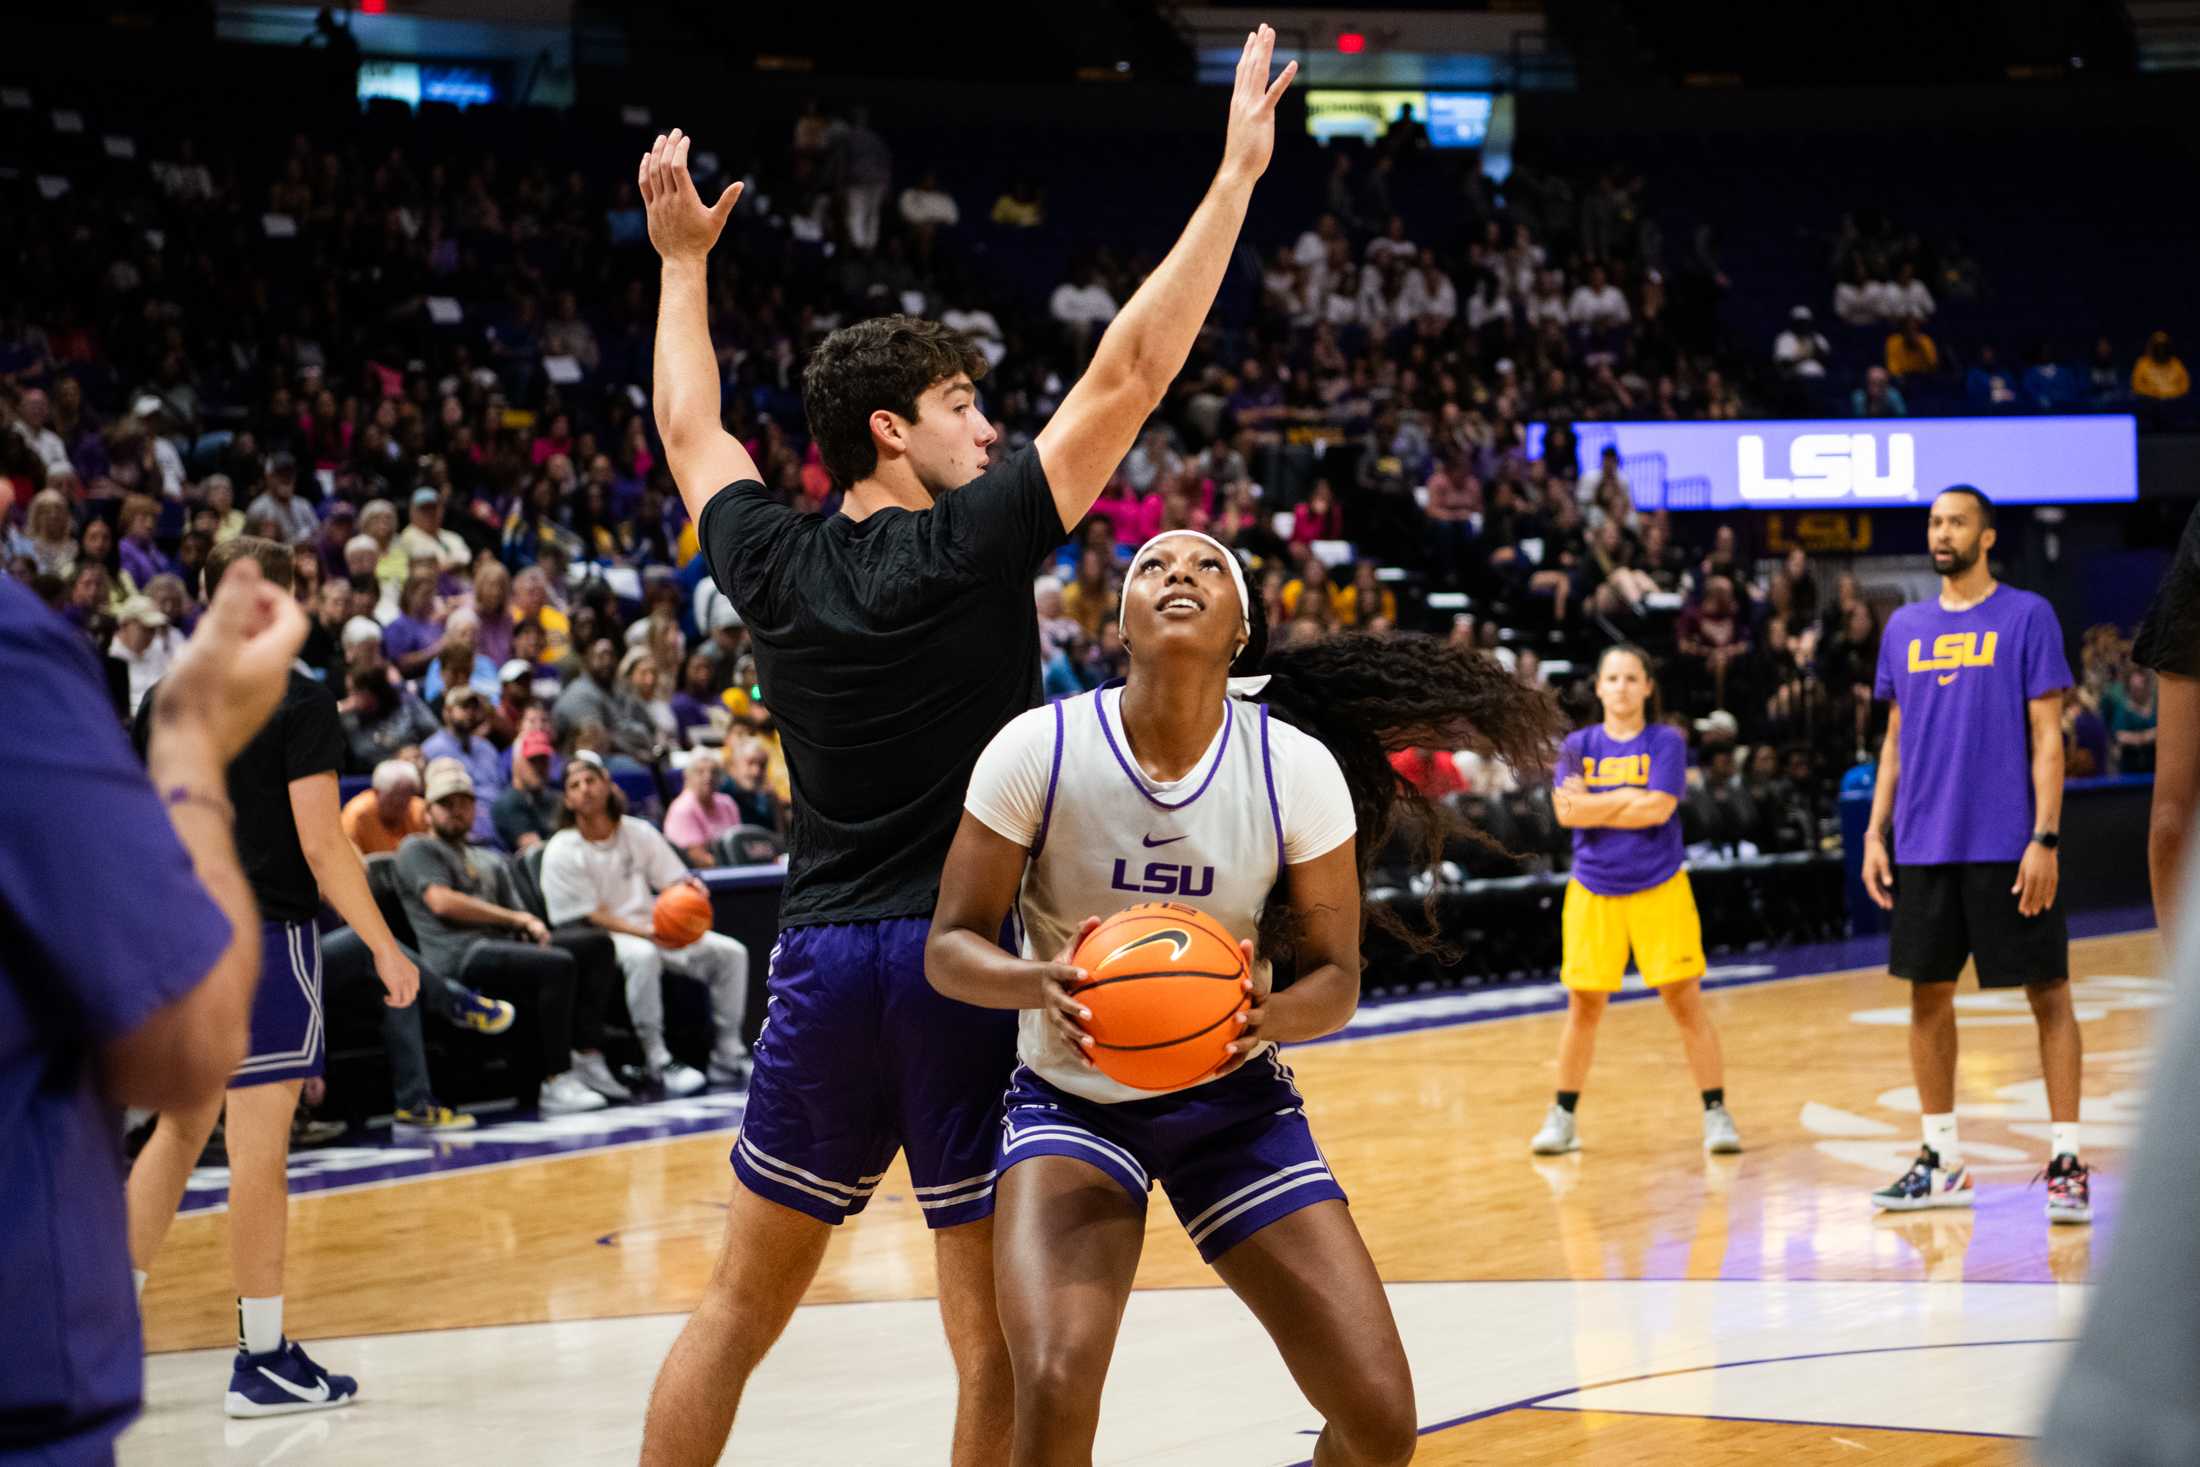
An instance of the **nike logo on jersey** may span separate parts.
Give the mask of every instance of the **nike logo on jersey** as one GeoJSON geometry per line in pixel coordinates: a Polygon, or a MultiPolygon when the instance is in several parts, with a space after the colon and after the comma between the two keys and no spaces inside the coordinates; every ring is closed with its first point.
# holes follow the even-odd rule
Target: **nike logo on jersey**
{"type": "Polygon", "coordinates": [[[1183,835],[1160,839],[1156,839],[1149,834],[1141,838],[1145,848],[1155,848],[1186,839],[1189,836],[1183,835]]]}
{"type": "Polygon", "coordinates": [[[1946,686],[1952,683],[1959,674],[1954,671],[1938,676],[1937,681],[1938,685],[1946,686]]]}
{"type": "Polygon", "coordinates": [[[319,1380],[312,1390],[307,1390],[288,1380],[263,1365],[257,1369],[262,1376],[301,1402],[316,1404],[327,1403],[330,1398],[330,1385],[325,1377],[319,1380]]]}

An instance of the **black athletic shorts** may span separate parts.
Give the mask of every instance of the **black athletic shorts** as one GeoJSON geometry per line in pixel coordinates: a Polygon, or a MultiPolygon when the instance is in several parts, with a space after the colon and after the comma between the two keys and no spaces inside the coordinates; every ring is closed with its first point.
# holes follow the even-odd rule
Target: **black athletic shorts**
{"type": "Polygon", "coordinates": [[[1896,866],[1889,968],[1895,977],[1922,983],[1957,981],[1967,958],[1975,957],[1981,988],[2004,988],[2053,983],[2068,976],[2068,933],[2060,897],[2046,910],[2027,918],[2019,914],[2015,885],[2018,861],[1896,866]]]}

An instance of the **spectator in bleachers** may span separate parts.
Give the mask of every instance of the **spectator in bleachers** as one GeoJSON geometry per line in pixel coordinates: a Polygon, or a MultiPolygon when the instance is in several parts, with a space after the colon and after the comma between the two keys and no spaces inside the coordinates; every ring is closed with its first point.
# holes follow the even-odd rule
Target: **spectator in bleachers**
{"type": "Polygon", "coordinates": [[[471,608],[462,607],[450,613],[444,623],[440,642],[422,680],[422,697],[433,705],[455,686],[470,686],[485,698],[494,699],[500,695],[500,666],[478,650],[478,640],[482,621],[471,608]]]}
{"type": "Polygon", "coordinates": [[[605,1011],[619,972],[610,942],[602,932],[566,930],[554,934],[541,919],[523,909],[503,858],[468,845],[467,834],[476,824],[475,796],[462,763],[439,759],[428,767],[429,832],[408,837],[397,852],[396,879],[400,897],[427,968],[470,989],[517,991],[535,1012],[543,1066],[536,1106],[545,1116],[590,1111],[633,1096],[612,1074],[601,1052],[605,1011]]]}
{"type": "Polygon", "coordinates": [[[2107,726],[2098,712],[2076,687],[2064,689],[2062,719],[2066,778],[2082,778],[2106,775],[2112,771],[2111,741],[2107,726]]]}
{"type": "Polygon", "coordinates": [[[1380,583],[1377,564],[1371,559],[1362,559],[1354,565],[1353,581],[1334,596],[1338,622],[1344,628],[1365,630],[1379,620],[1386,628],[1395,627],[1398,614],[1398,601],[1395,593],[1380,583]]]}
{"type": "Polygon", "coordinates": [[[515,624],[514,656],[522,656],[546,668],[565,658],[569,649],[570,621],[565,611],[551,601],[549,575],[539,563],[514,573],[511,592],[512,618],[515,624]],[[518,623],[533,622],[542,635],[542,647],[531,654],[518,649],[518,623]]]}
{"type": "Polygon", "coordinates": [[[2157,723],[2155,675],[2144,666],[2129,664],[2120,681],[2111,685],[2101,699],[2101,711],[2111,737],[2116,772],[2122,774],[2150,774],[2154,770],[2157,723]]]}
{"type": "Polygon", "coordinates": [[[750,1056],[740,1033],[747,1000],[748,952],[739,942],[714,930],[683,949],[662,947],[654,938],[651,922],[655,899],[665,888],[692,877],[663,833],[630,815],[601,760],[579,753],[567,764],[565,826],[548,842],[542,864],[541,886],[553,927],[582,922],[610,933],[625,982],[625,993],[650,1080],[671,1095],[690,1095],[705,1085],[705,1075],[675,1061],[665,1039],[662,981],[667,969],[705,983],[709,991],[716,1038],[708,1068],[709,1078],[722,1083],[746,1084],[750,1056]]]}
{"type": "Polygon", "coordinates": [[[352,588],[346,580],[329,580],[323,584],[311,610],[307,637],[298,660],[340,696],[344,690],[342,636],[351,615],[352,588]]]}
{"type": "Polygon", "coordinates": [[[1898,379],[1926,376],[1936,373],[1939,367],[1939,355],[1936,343],[1923,329],[1921,317],[1911,316],[1904,319],[1899,329],[1885,339],[1884,356],[1887,373],[1898,379]]]}
{"type": "Polygon", "coordinates": [[[429,828],[422,792],[423,780],[418,766],[406,759],[388,759],[374,767],[371,785],[350,798],[342,807],[339,821],[345,836],[362,855],[396,852],[406,836],[423,833],[429,828]]]}
{"type": "Polygon", "coordinates": [[[474,842],[492,844],[497,838],[492,816],[493,803],[503,791],[505,779],[501,754],[482,732],[487,716],[487,701],[471,683],[461,683],[444,694],[441,728],[421,741],[421,757],[429,761],[448,758],[460,764],[469,775],[468,790],[474,797],[474,842]]]}
{"type": "Polygon", "coordinates": [[[2184,363],[2174,353],[2168,332],[2157,330],[2150,335],[2145,351],[2134,364],[2130,379],[2131,390],[2136,396],[2158,402],[2168,402],[2184,398],[2190,391],[2189,375],[2184,363]]]}
{"type": "Polygon", "coordinates": [[[1699,599],[1683,608],[1675,628],[1676,653],[1691,684],[1709,690],[1713,709],[1729,708],[1727,692],[1731,672],[1751,648],[1750,632],[1737,604],[1733,582],[1724,574],[1708,576],[1699,599]]]}
{"type": "Polygon", "coordinates": [[[2126,402],[2130,395],[2126,375],[2117,360],[2113,344],[2105,334],[2097,339],[2093,357],[2085,371],[2085,398],[2088,406],[2096,409],[2112,407],[2126,402]]]}
{"type": "Polygon", "coordinates": [[[511,608],[512,577],[506,567],[499,561],[488,559],[481,562],[473,576],[470,594],[463,605],[478,618],[475,636],[476,651],[498,668],[511,659],[513,620],[511,608]]]}
{"type": "Polygon", "coordinates": [[[464,540],[456,532],[444,527],[444,513],[441,494],[435,488],[421,487],[411,495],[409,521],[396,543],[406,560],[408,576],[441,573],[462,574],[471,559],[464,540]]]}
{"type": "Polygon", "coordinates": [[[244,522],[264,518],[271,537],[292,545],[315,543],[321,523],[313,505],[297,493],[296,461],[286,452],[278,452],[270,457],[267,465],[264,490],[244,511],[244,522]]]}
{"type": "Polygon", "coordinates": [[[1081,366],[1090,353],[1092,342],[1119,310],[1115,298],[1101,282],[1092,264],[1088,260],[1073,268],[1069,279],[1055,289],[1049,301],[1049,313],[1059,326],[1062,339],[1074,364],[1081,366]]]}
{"type": "Polygon", "coordinates": [[[128,671],[128,711],[133,718],[148,691],[166,673],[179,647],[180,637],[171,630],[168,619],[147,596],[141,594],[128,597],[115,614],[116,625],[107,655],[123,662],[128,671]]]}
{"type": "Polygon", "coordinates": [[[665,835],[693,867],[708,868],[720,864],[713,847],[718,838],[746,822],[734,800],[720,789],[724,772],[717,752],[700,748],[691,756],[683,772],[683,790],[668,806],[662,823],[665,835]]]}
{"type": "MultiPolygon", "coordinates": [[[[559,741],[568,741],[584,724],[596,724],[604,730],[616,755],[645,766],[656,763],[664,741],[650,712],[619,679],[618,647],[609,637],[597,637],[587,643],[582,672],[559,695],[551,712],[559,741]]],[[[585,607],[575,617],[583,629],[594,621],[585,607]]]]}
{"type": "Polygon", "coordinates": [[[667,683],[654,649],[646,646],[631,647],[621,660],[618,676],[621,688],[644,712],[654,726],[656,737],[651,749],[658,754],[679,747],[680,727],[665,688],[667,683]]]}
{"type": "Polygon", "coordinates": [[[401,677],[409,682],[421,678],[442,651],[443,639],[436,574],[430,569],[408,577],[398,598],[399,614],[384,627],[383,651],[401,677]]]}
{"type": "Polygon", "coordinates": [[[2032,363],[2022,375],[2021,390],[2026,404],[2036,412],[2064,412],[2082,401],[2083,381],[2079,374],[2056,360],[2050,343],[2042,342],[2035,348],[2032,363]]]}
{"type": "Polygon", "coordinates": [[[13,430],[35,453],[49,474],[70,469],[71,462],[66,443],[51,424],[51,403],[43,389],[33,388],[21,394],[13,430]]]}
{"type": "Polygon", "coordinates": [[[1629,325],[1631,313],[1623,291],[1610,281],[1605,266],[1591,265],[1586,281],[1577,287],[1568,301],[1565,314],[1568,324],[1581,331],[1590,332],[1616,331],[1629,325]]]}
{"type": "Polygon", "coordinates": [[[1045,221],[1044,193],[1039,184],[1028,176],[1015,181],[1008,190],[996,198],[989,215],[994,224],[1013,229],[1029,229],[1041,227],[1045,221]]]}
{"type": "Polygon", "coordinates": [[[1294,546],[1306,546],[1316,541],[1331,541],[1344,539],[1343,514],[1328,478],[1317,478],[1307,500],[1293,509],[1292,542],[1294,546]]]}
{"type": "Polygon", "coordinates": [[[1312,617],[1323,627],[1335,626],[1340,619],[1339,602],[1343,590],[1334,585],[1329,567],[1310,544],[1297,546],[1297,574],[1286,581],[1281,590],[1281,602],[1284,621],[1295,621],[1302,617],[1312,617]]]}
{"type": "Polygon", "coordinates": [[[382,629],[370,619],[356,618],[347,625],[343,636],[348,692],[338,706],[347,741],[349,773],[365,773],[408,748],[417,746],[437,731],[437,721],[424,704],[402,684],[383,656],[382,629]]]}
{"type": "Polygon", "coordinates": [[[158,501],[145,494],[133,494],[124,500],[118,519],[122,532],[117,549],[121,569],[141,591],[158,575],[175,572],[176,564],[154,544],[154,531],[161,512],[158,501]]]}
{"type": "Polygon", "coordinates": [[[538,728],[520,733],[508,754],[509,785],[491,802],[491,819],[500,844],[514,853],[522,853],[548,840],[557,830],[563,811],[563,795],[551,777],[555,748],[549,732],[538,728]]]}
{"type": "Polygon", "coordinates": [[[1826,364],[1831,355],[1831,347],[1825,336],[1814,327],[1811,309],[1805,305],[1797,305],[1790,311],[1790,325],[1774,340],[1773,363],[1783,376],[1808,380],[1822,379],[1826,374],[1826,364]]]}
{"type": "Polygon", "coordinates": [[[1904,417],[1908,415],[1907,404],[1900,389],[1895,385],[1886,368],[1875,365],[1867,370],[1864,384],[1853,391],[1851,401],[1852,415],[1861,418],[1886,417],[1904,417]]]}
{"type": "Polygon", "coordinates": [[[80,552],[70,502],[60,491],[49,488],[31,497],[24,523],[20,529],[10,528],[7,549],[10,559],[25,557],[32,562],[35,575],[68,576],[80,552]]]}
{"type": "Polygon", "coordinates": [[[784,834],[787,828],[788,806],[773,789],[769,776],[770,752],[763,741],[747,736],[729,748],[726,767],[730,788],[726,791],[741,815],[742,823],[784,834]]]}
{"type": "Polygon", "coordinates": [[[1837,319],[1847,326],[1860,327],[1876,325],[1891,318],[1889,286],[1884,282],[1870,278],[1865,263],[1860,258],[1851,264],[1848,277],[1836,285],[1833,298],[1833,310],[1837,319]]]}
{"type": "Polygon", "coordinates": [[[1915,266],[1906,259],[1899,265],[1886,297],[1886,319],[1892,321],[1927,320],[1935,313],[1936,303],[1924,282],[1917,278],[1915,266]]]}
{"type": "Polygon", "coordinates": [[[1965,384],[1966,405],[1972,412],[1985,414],[2013,411],[2019,406],[2020,400],[2016,381],[2000,365],[1993,347],[1983,343],[1978,349],[1972,365],[1966,373],[1965,384]]]}

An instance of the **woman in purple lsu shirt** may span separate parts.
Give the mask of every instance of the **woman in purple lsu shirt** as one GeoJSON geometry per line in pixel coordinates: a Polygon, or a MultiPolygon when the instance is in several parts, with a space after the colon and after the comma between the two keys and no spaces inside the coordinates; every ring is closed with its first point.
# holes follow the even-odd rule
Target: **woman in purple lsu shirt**
{"type": "Polygon", "coordinates": [[[1539,1155],[1579,1150],[1575,1108],[1593,1056],[1597,1028],[1610,995],[1619,990],[1631,950],[1646,983],[1659,992],[1677,1025],[1704,1104],[1703,1145],[1711,1153],[1739,1152],[1739,1133],[1724,1104],[1720,1039],[1701,1001],[1700,982],[1706,967],[1700,923],[1683,863],[1684,851],[1677,806],[1685,783],[1686,749],[1679,731],[1645,717],[1655,687],[1647,653],[1624,643],[1604,651],[1595,683],[1604,718],[1566,738],[1558,769],[1553,809],[1560,824],[1573,830],[1573,865],[1562,914],[1562,978],[1570,1003],[1559,1047],[1557,1096],[1531,1147],[1539,1155]]]}

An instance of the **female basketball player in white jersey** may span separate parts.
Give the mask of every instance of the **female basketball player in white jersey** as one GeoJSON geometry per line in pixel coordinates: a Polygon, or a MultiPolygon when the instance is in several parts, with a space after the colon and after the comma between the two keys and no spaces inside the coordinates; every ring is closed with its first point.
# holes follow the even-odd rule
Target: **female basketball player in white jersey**
{"type": "Polygon", "coordinates": [[[1546,697],[1518,686],[1489,659],[1421,637],[1347,636],[1264,656],[1267,627],[1232,555],[1206,536],[1177,530],[1153,539],[1132,558],[1120,615],[1131,660],[1126,682],[1019,716],[980,756],[943,877],[926,960],[932,985],[963,1002],[1025,1011],[998,1158],[995,1274],[1016,1383],[1015,1464],[1089,1463],[1103,1383],[1140,1255],[1149,1187],[1158,1181],[1204,1257],[1261,1321],[1326,1424],[1314,1456],[1323,1466],[1403,1462],[1413,1454],[1416,1423],[1408,1365],[1378,1275],[1305,1119],[1301,1097],[1273,1047],[1339,1030],[1358,1004],[1363,873],[1401,802],[1420,802],[1388,766],[1386,750],[1417,745],[1483,749],[1524,769],[1544,767],[1562,723],[1546,697]],[[1196,904],[1258,954],[1253,1002],[1226,1062],[1200,1083],[1157,1096],[1105,1077],[1087,1059],[1068,957],[1097,919],[1157,895],[1196,904]],[[1021,959],[989,940],[1014,908],[1027,928],[1021,959]],[[1228,681],[1233,664],[1270,675],[1265,686],[1228,681]],[[1297,979],[1271,993],[1274,962],[1297,979]]]}

